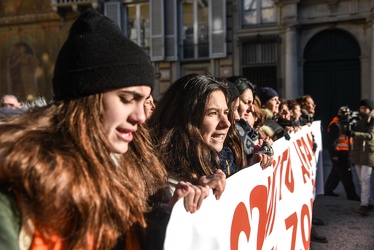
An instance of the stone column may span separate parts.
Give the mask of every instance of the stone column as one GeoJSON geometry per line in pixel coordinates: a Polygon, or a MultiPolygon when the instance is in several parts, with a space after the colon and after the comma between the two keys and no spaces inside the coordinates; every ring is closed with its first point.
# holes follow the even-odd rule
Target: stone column
{"type": "Polygon", "coordinates": [[[298,80],[298,69],[297,44],[297,39],[298,39],[295,26],[291,26],[286,28],[285,39],[285,80],[284,84],[285,92],[285,96],[282,98],[289,99],[293,99],[297,97],[298,93],[298,89],[299,87],[297,82],[298,80]]]}

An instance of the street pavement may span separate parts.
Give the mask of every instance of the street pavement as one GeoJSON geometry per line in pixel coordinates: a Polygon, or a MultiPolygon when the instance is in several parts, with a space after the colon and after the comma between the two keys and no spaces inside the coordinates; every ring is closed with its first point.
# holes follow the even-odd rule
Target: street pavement
{"type": "MultiPolygon", "coordinates": [[[[314,216],[323,220],[326,225],[314,226],[319,235],[327,237],[328,243],[323,243],[311,242],[310,246],[310,250],[333,250],[337,249],[342,250],[374,250],[374,210],[369,210],[369,216],[361,216],[357,211],[360,205],[360,201],[355,201],[347,200],[342,184],[340,183],[335,192],[341,196],[335,197],[320,195],[316,196],[314,207],[313,216],[314,216]]],[[[323,168],[324,180],[326,180],[331,168],[331,162],[328,153],[325,149],[323,155],[324,164],[323,168]]],[[[354,167],[352,168],[354,181],[358,195],[360,194],[360,187],[354,167]]],[[[371,184],[372,182],[372,194],[374,194],[374,178],[372,174],[371,184]]]]}

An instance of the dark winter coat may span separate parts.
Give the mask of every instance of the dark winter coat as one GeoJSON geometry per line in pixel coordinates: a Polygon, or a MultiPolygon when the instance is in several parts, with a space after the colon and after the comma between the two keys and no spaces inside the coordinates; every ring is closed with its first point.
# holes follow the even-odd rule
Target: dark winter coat
{"type": "Polygon", "coordinates": [[[351,148],[351,152],[350,156],[353,164],[370,166],[374,168],[374,110],[372,110],[367,117],[363,117],[358,121],[356,125],[353,129],[354,132],[353,141],[351,148]]]}

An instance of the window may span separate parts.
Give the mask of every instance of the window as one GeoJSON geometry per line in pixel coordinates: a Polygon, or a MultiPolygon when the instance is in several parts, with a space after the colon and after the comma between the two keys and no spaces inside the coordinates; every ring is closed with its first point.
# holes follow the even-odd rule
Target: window
{"type": "Polygon", "coordinates": [[[150,46],[150,25],[149,6],[148,2],[143,4],[131,5],[127,6],[127,36],[133,41],[141,47],[149,54],[150,46]]]}
{"type": "Polygon", "coordinates": [[[245,26],[273,23],[275,22],[275,10],[274,1],[272,0],[243,0],[242,3],[243,14],[242,17],[242,25],[245,26]]]}
{"type": "Polygon", "coordinates": [[[150,56],[152,61],[160,61],[164,60],[168,61],[205,59],[212,58],[225,58],[227,53],[226,42],[226,0],[171,0],[167,1],[161,0],[150,0],[151,26],[151,52],[150,56]]]}
{"type": "Polygon", "coordinates": [[[149,3],[145,2],[146,3],[131,4],[125,5],[118,1],[113,1],[111,2],[105,2],[104,7],[104,15],[108,17],[117,23],[121,29],[125,36],[129,37],[133,41],[145,50],[147,54],[149,54],[150,48],[150,13],[149,3]]]}
{"type": "Polygon", "coordinates": [[[276,90],[278,89],[279,81],[277,77],[277,73],[278,57],[280,40],[277,35],[265,35],[261,36],[258,36],[243,38],[241,47],[242,53],[242,75],[246,77],[257,86],[268,86],[273,88],[276,90]]]}
{"type": "Polygon", "coordinates": [[[183,59],[209,58],[209,15],[208,0],[182,0],[182,8],[183,38],[183,59]]]}

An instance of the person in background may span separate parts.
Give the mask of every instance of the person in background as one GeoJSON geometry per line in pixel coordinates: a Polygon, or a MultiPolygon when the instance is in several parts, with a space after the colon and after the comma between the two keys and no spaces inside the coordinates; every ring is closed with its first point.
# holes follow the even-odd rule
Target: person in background
{"type": "MultiPolygon", "coordinates": [[[[300,122],[303,127],[303,125],[307,125],[309,126],[313,123],[315,115],[315,109],[316,105],[313,99],[310,95],[304,95],[299,97],[295,100],[299,103],[300,103],[301,109],[302,114],[300,118],[300,122]]],[[[316,148],[317,150],[317,145],[314,139],[314,136],[312,137],[313,141],[313,151],[315,152],[316,148]]]]}
{"type": "Polygon", "coordinates": [[[16,96],[12,95],[5,95],[1,98],[0,103],[0,121],[2,120],[16,116],[22,113],[27,110],[27,107],[20,102],[19,101],[16,96]]]}
{"type": "MultiPolygon", "coordinates": [[[[310,126],[314,120],[315,110],[316,105],[315,105],[314,101],[310,95],[304,95],[297,98],[296,97],[296,102],[300,104],[301,110],[301,116],[299,120],[300,120],[301,126],[307,125],[310,126]]],[[[320,225],[324,225],[324,221],[314,215],[313,215],[312,219],[311,240],[316,242],[323,243],[327,243],[328,241],[326,237],[318,234],[317,229],[316,231],[315,226],[320,225]]],[[[317,144],[314,140],[314,135],[313,138],[313,152],[315,152],[317,148],[317,144]]]]}
{"type": "Polygon", "coordinates": [[[236,122],[240,121],[239,111],[238,113],[240,103],[239,99],[240,95],[236,87],[230,82],[226,80],[218,79],[222,82],[223,86],[227,87],[228,93],[229,120],[230,120],[231,126],[228,132],[225,144],[221,152],[219,152],[220,163],[221,167],[220,167],[226,175],[227,178],[246,166],[246,162],[245,158],[243,145],[239,134],[235,126],[236,122]],[[232,148],[235,148],[237,152],[237,156],[235,158],[232,148]]]}
{"type": "Polygon", "coordinates": [[[273,151],[271,146],[272,142],[270,142],[269,138],[265,138],[261,142],[265,141],[265,143],[259,145],[259,134],[249,123],[250,120],[254,120],[253,114],[254,110],[255,90],[255,86],[247,79],[241,76],[232,76],[226,79],[235,86],[239,93],[239,103],[238,112],[240,119],[236,121],[235,126],[242,140],[245,156],[247,160],[247,165],[252,165],[258,162],[260,162],[261,167],[264,169],[271,165],[273,155],[273,151]]]}
{"type": "Polygon", "coordinates": [[[269,127],[271,128],[274,133],[272,140],[275,141],[280,138],[284,136],[285,136],[286,139],[290,139],[289,135],[281,125],[277,122],[279,113],[279,108],[280,102],[278,93],[272,88],[270,87],[260,87],[257,92],[261,102],[261,107],[265,115],[265,120],[264,124],[269,127]]]}
{"type": "Polygon", "coordinates": [[[296,101],[300,104],[301,108],[302,116],[301,114],[300,120],[302,125],[309,125],[313,122],[315,114],[315,111],[316,105],[313,99],[310,95],[304,95],[297,98],[296,101]]]}
{"type": "Polygon", "coordinates": [[[293,123],[294,126],[297,127],[301,128],[302,124],[301,123],[300,118],[302,114],[301,111],[301,107],[299,103],[295,100],[288,100],[287,103],[289,109],[291,113],[291,119],[293,123]]]}
{"type": "MultiPolygon", "coordinates": [[[[265,116],[257,102],[255,101],[253,105],[253,110],[254,110],[251,114],[248,119],[248,122],[253,129],[258,132],[259,136],[259,139],[262,140],[269,141],[267,142],[272,146],[273,142],[271,138],[273,136],[273,132],[270,127],[268,127],[264,124],[265,122],[265,116]]],[[[255,97],[255,100],[259,98],[255,97]]]]}
{"type": "Polygon", "coordinates": [[[374,102],[370,99],[362,99],[359,104],[359,114],[361,118],[353,128],[353,130],[347,130],[345,134],[349,137],[353,137],[353,141],[350,152],[351,161],[355,166],[361,188],[361,195],[360,193],[361,204],[358,210],[360,214],[365,216],[368,215],[368,210],[373,207],[373,200],[371,194],[371,175],[374,164],[374,102]]]}
{"type": "Polygon", "coordinates": [[[352,165],[351,160],[349,156],[349,152],[352,142],[352,138],[349,138],[345,135],[348,128],[349,130],[349,122],[350,110],[348,106],[343,106],[339,108],[337,115],[333,118],[328,127],[329,143],[329,151],[332,163],[332,167],[324,186],[324,195],[329,196],[340,196],[334,192],[341,180],[347,197],[347,199],[359,201],[360,197],[357,195],[353,180],[352,172],[351,169],[352,165]]]}
{"type": "Polygon", "coordinates": [[[18,101],[17,97],[13,95],[5,95],[1,98],[0,103],[0,107],[7,107],[13,109],[22,109],[22,103],[18,101]]]}
{"type": "Polygon", "coordinates": [[[152,114],[155,108],[155,105],[154,100],[152,95],[150,95],[146,100],[144,104],[144,106],[146,118],[148,120],[152,114]]]}
{"type": "MultiPolygon", "coordinates": [[[[278,94],[275,90],[269,87],[263,87],[258,89],[258,94],[260,98],[262,105],[263,109],[265,110],[267,114],[272,113],[265,121],[265,125],[270,126],[274,131],[275,135],[273,140],[276,140],[284,136],[286,139],[290,139],[289,134],[283,129],[281,125],[279,125],[277,121],[279,113],[279,106],[280,102],[278,94]]],[[[324,223],[322,220],[314,216],[312,218],[312,223],[313,225],[311,229],[311,234],[310,239],[313,241],[323,243],[327,243],[328,241],[326,237],[318,234],[317,230],[315,229],[314,225],[323,225],[324,223]]]]}
{"type": "Polygon", "coordinates": [[[284,129],[287,133],[289,133],[297,131],[299,127],[295,127],[293,124],[293,122],[291,119],[291,112],[288,106],[288,101],[285,99],[280,99],[279,110],[277,121],[284,129]]]}
{"type": "MultiPolygon", "coordinates": [[[[140,249],[147,240],[141,235],[148,225],[146,214],[157,205],[150,199],[161,190],[167,189],[167,173],[150,141],[148,132],[142,125],[145,121],[144,102],[151,93],[154,83],[154,69],[144,50],[124,36],[115,23],[92,9],[88,9],[81,14],[71,27],[69,34],[58,55],[55,67],[53,82],[54,101],[42,107],[35,107],[20,115],[0,124],[0,218],[4,218],[0,224],[0,249],[112,249],[116,246],[120,249],[140,249]]],[[[169,210],[177,200],[184,197],[185,210],[192,212],[196,211],[197,203],[208,194],[210,190],[196,188],[186,183],[178,182],[174,193],[167,200],[169,210]]]]}

